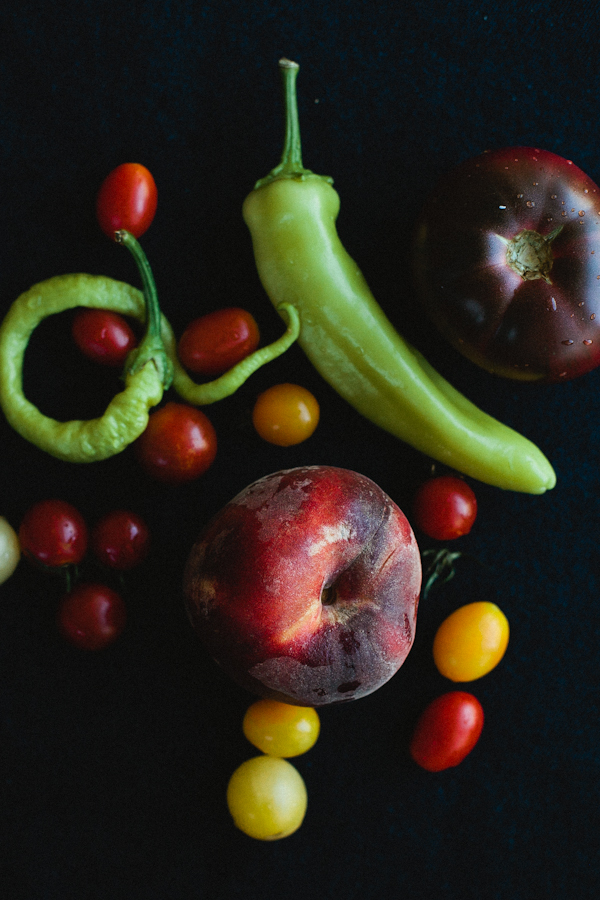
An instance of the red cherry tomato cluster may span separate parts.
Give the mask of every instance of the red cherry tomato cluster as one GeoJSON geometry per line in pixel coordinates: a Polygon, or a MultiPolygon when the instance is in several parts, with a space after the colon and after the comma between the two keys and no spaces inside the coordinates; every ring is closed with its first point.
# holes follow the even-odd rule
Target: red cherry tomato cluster
{"type": "MultiPolygon", "coordinates": [[[[151,413],[146,430],[135,443],[136,456],[143,469],[154,479],[172,485],[189,482],[204,474],[214,461],[217,450],[217,437],[213,425],[203,412],[185,403],[168,402],[151,413]]],[[[211,312],[192,321],[185,329],[178,342],[177,351],[180,363],[191,372],[210,378],[220,377],[258,348],[260,335],[257,323],[249,312],[238,307],[229,307],[211,312]]],[[[101,229],[113,239],[117,230],[125,229],[138,238],[150,227],[157,209],[157,188],[151,173],[141,164],[127,163],[119,166],[106,177],[97,195],[96,214],[101,229]]],[[[253,426],[264,440],[283,446],[296,444],[310,437],[318,424],[319,406],[313,395],[301,386],[284,384],[275,386],[258,397],[253,412],[253,426]]],[[[114,312],[82,308],[75,313],[72,324],[72,336],[79,349],[91,360],[107,366],[122,366],[137,342],[135,333],[125,318],[114,312]]]]}
{"type": "MultiPolygon", "coordinates": [[[[432,649],[434,663],[441,675],[454,682],[469,682],[480,678],[492,670],[501,660],[508,644],[509,626],[504,614],[494,603],[482,601],[467,604],[454,611],[438,626],[432,649]]],[[[471,693],[461,690],[454,690],[438,696],[424,709],[417,722],[409,746],[410,755],[419,766],[431,772],[438,772],[457,765],[473,750],[481,735],[484,722],[484,712],[480,701],[471,693]]],[[[428,536],[438,540],[453,540],[469,533],[477,517],[477,500],[470,486],[460,478],[451,475],[433,477],[424,482],[416,492],[413,502],[414,525],[428,536]]]]}
{"type": "MultiPolygon", "coordinates": [[[[147,555],[150,537],[149,530],[143,518],[134,512],[120,509],[111,511],[100,519],[90,531],[83,516],[75,506],[61,499],[47,499],[32,505],[23,516],[18,534],[22,555],[33,564],[48,570],[67,572],[82,563],[90,547],[97,563],[102,567],[122,573],[140,565],[147,555]]],[[[57,626],[65,638],[77,647],[88,650],[99,650],[113,643],[124,630],[126,623],[126,606],[120,594],[102,582],[95,580],[77,582],[72,588],[69,580],[67,590],[59,602],[57,613],[57,626]]]]}

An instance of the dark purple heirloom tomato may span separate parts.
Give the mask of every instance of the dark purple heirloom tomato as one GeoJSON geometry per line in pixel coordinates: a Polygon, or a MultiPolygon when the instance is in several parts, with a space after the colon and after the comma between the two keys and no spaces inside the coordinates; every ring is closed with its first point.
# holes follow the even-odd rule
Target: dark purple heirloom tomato
{"type": "Polygon", "coordinates": [[[453,346],[479,366],[501,376],[530,381],[557,382],[583,375],[600,364],[600,190],[575,164],[548,151],[525,147],[489,151],[460,165],[443,179],[427,202],[418,223],[415,245],[415,274],[417,290],[430,317],[453,346]]]}

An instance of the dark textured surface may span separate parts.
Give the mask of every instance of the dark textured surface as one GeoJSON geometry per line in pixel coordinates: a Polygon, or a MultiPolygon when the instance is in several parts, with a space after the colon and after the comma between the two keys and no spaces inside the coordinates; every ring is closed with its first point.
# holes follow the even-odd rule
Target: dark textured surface
{"type": "MultiPolygon", "coordinates": [[[[179,584],[188,551],[207,518],[252,480],[279,468],[316,463],[350,467],[374,479],[407,512],[413,487],[429,470],[429,461],[364,421],[320,380],[297,348],[255,375],[235,396],[209,409],[219,437],[219,454],[211,470],[191,488],[163,488],[143,477],[130,453],[87,468],[60,463],[27,444],[1,421],[0,512],[16,526],[28,505],[50,495],[74,502],[91,522],[111,506],[131,506],[149,519],[155,552],[141,573],[127,580],[129,628],[117,646],[95,656],[78,653],[61,643],[52,620],[60,584],[24,565],[0,589],[1,897],[30,900],[230,900],[268,897],[381,898],[408,896],[439,900],[528,900],[533,897],[590,898],[598,896],[600,770],[598,676],[599,372],[566,384],[534,387],[495,379],[459,357],[436,335],[417,308],[409,282],[409,236],[424,197],[444,170],[490,147],[537,145],[571,159],[599,182],[597,4],[487,3],[245,2],[24,2],[0,14],[1,311],[34,282],[65,272],[100,273],[138,283],[130,257],[101,234],[92,214],[97,187],[109,170],[123,161],[143,161],[156,176],[159,211],[143,242],[155,274],[163,307],[177,333],[200,312],[236,303],[254,312],[266,341],[282,328],[258,283],[240,204],[254,183],[279,160],[283,119],[276,60],[283,54],[300,62],[299,99],[305,165],[334,177],[342,202],[338,231],[388,314],[439,370],[481,407],[524,433],[548,453],[559,483],[546,497],[516,495],[474,483],[481,511],[474,530],[459,546],[479,560],[461,559],[456,577],[421,606],[415,646],[397,677],[370,698],[322,711],[322,734],[315,748],[296,762],[308,786],[309,812],[299,833],[274,845],[255,842],[234,830],[224,802],[228,775],[254,751],[240,732],[249,698],[205,658],[185,618],[179,584]],[[452,686],[434,670],[430,646],[437,625],[454,607],[474,599],[495,599],[512,624],[509,649],[498,669],[470,687],[484,705],[486,723],[479,745],[458,769],[432,776],[410,763],[406,748],[414,720],[427,701],[452,686]],[[249,425],[252,402],[261,388],[281,380],[302,382],[318,396],[323,418],[314,438],[292,449],[263,445],[249,425]]],[[[64,320],[58,317],[37,330],[27,357],[26,390],[45,412],[62,417],[96,415],[116,387],[73,352],[64,320]]]]}

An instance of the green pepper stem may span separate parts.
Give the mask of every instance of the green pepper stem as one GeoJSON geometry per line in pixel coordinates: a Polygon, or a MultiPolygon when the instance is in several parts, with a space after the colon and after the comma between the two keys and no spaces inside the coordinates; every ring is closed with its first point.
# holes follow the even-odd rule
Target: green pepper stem
{"type": "MultiPolygon", "coordinates": [[[[276,180],[285,179],[301,179],[315,174],[303,166],[297,99],[296,81],[299,70],[299,64],[283,57],[279,62],[279,67],[283,83],[285,110],[285,135],[283,152],[280,163],[265,177],[256,182],[255,190],[276,180]]],[[[327,182],[332,183],[333,179],[327,176],[315,176],[323,178],[327,182]]]]}
{"type": "Polygon", "coordinates": [[[173,367],[164,345],[161,334],[161,314],[156,287],[151,267],[141,246],[135,237],[129,232],[125,230],[115,231],[115,238],[117,242],[127,247],[136,262],[142,283],[146,313],[146,328],[144,336],[136,349],[132,351],[127,360],[125,370],[126,374],[132,374],[140,370],[147,363],[152,361],[156,367],[161,377],[165,389],[171,385],[173,378],[173,367]]]}

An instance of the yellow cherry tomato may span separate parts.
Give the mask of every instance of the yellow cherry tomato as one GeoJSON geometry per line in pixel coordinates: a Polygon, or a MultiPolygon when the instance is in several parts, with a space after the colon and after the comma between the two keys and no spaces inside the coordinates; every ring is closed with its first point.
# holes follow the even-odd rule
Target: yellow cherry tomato
{"type": "Polygon", "coordinates": [[[227,790],[227,804],[236,826],[248,836],[261,840],[275,840],[289,836],[299,828],[305,816],[307,805],[307,794],[304,780],[295,767],[285,759],[265,755],[248,759],[236,769],[230,779],[227,790]]]}
{"type": "Polygon", "coordinates": [[[292,757],[305,753],[314,745],[319,735],[320,721],[316,710],[310,707],[296,706],[273,700],[265,699],[254,702],[248,709],[243,720],[243,732],[247,739],[265,754],[280,757],[292,757]]]}
{"type": "Polygon", "coordinates": [[[7,580],[13,573],[17,566],[21,557],[20,542],[17,534],[5,517],[0,516],[0,584],[7,580]]]}
{"type": "Polygon", "coordinates": [[[318,425],[320,410],[318,402],[312,393],[302,386],[286,383],[273,386],[262,393],[257,399],[253,410],[252,419],[254,427],[261,438],[270,443],[280,446],[291,446],[302,442],[311,436],[318,425]]]}
{"type": "Polygon", "coordinates": [[[434,638],[433,647],[434,662],[441,674],[455,682],[463,682],[475,680],[490,672],[501,660],[507,647],[509,636],[509,625],[505,615],[494,603],[482,601],[468,604],[454,611],[440,626],[434,638]]]}

